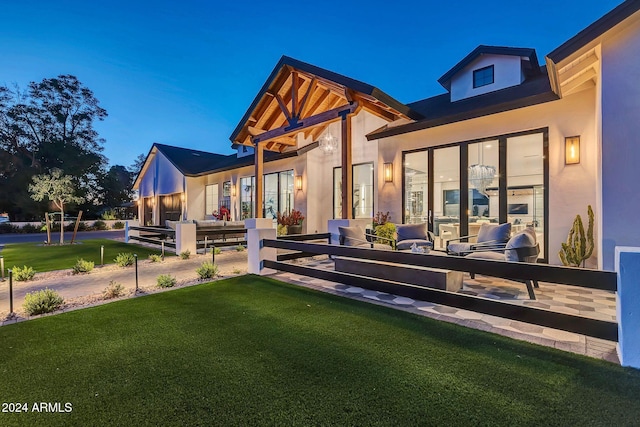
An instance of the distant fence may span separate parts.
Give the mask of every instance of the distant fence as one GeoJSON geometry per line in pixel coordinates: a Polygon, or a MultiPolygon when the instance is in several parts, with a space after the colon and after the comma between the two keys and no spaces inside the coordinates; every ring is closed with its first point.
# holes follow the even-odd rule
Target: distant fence
{"type": "Polygon", "coordinates": [[[208,248],[212,246],[219,247],[225,246],[246,245],[247,243],[246,236],[247,228],[206,227],[197,227],[196,232],[197,248],[208,248]]]}
{"type": "Polygon", "coordinates": [[[163,245],[167,248],[173,249],[175,251],[176,246],[175,237],[175,230],[168,228],[156,226],[129,226],[129,230],[138,231],[139,235],[129,235],[128,239],[159,246],[163,245]]]}

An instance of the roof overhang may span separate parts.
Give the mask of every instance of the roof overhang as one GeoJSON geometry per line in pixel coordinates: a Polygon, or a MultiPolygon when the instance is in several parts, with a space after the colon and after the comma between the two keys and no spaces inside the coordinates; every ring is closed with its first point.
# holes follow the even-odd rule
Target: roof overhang
{"type": "Polygon", "coordinates": [[[363,109],[390,122],[400,119],[418,120],[423,116],[373,86],[307,63],[283,56],[275,67],[243,117],[234,130],[230,138],[235,148],[239,145],[253,145],[256,141],[264,142],[267,150],[282,152],[297,147],[297,136],[302,133],[304,137],[316,140],[329,124],[336,119],[329,114],[323,114],[357,105],[358,109],[363,109]]]}

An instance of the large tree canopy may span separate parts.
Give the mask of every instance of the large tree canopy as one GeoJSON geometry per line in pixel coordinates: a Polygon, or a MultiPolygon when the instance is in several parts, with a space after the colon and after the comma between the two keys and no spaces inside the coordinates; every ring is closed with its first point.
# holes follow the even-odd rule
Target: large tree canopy
{"type": "Polygon", "coordinates": [[[108,114],[99,104],[93,93],[73,75],[62,75],[58,77],[30,83],[25,91],[0,85],[0,209],[8,211],[20,219],[27,219],[39,216],[46,206],[34,204],[29,197],[28,186],[32,176],[58,168],[66,170],[71,176],[80,194],[88,204],[95,204],[101,197],[100,179],[107,159],[101,154],[104,142],[94,128],[94,122],[105,118],[108,114]]]}

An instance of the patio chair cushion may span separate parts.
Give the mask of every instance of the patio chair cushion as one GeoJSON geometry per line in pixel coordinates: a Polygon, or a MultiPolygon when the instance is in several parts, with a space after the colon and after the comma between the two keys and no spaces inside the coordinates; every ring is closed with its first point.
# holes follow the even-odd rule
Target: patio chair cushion
{"type": "Polygon", "coordinates": [[[396,247],[397,250],[407,250],[411,248],[415,242],[416,246],[433,248],[433,244],[428,235],[426,228],[426,223],[420,223],[416,224],[400,224],[396,225],[396,234],[397,232],[396,247]]]}
{"type": "Polygon", "coordinates": [[[450,243],[447,247],[448,252],[455,254],[462,254],[466,252],[470,252],[472,244],[470,243],[462,242],[458,242],[456,243],[450,243]]]}
{"type": "Polygon", "coordinates": [[[478,243],[493,241],[500,242],[506,242],[509,240],[511,233],[511,223],[496,224],[486,223],[482,223],[479,229],[477,239],[478,243]]]}
{"type": "Polygon", "coordinates": [[[357,246],[361,245],[366,242],[366,238],[364,232],[360,226],[354,225],[356,226],[339,226],[338,229],[340,237],[345,239],[341,239],[341,241],[344,241],[344,246],[357,246]]]}
{"type": "Polygon", "coordinates": [[[404,240],[398,240],[396,244],[397,250],[406,250],[411,249],[414,243],[419,247],[429,247],[431,250],[433,247],[433,243],[427,240],[423,239],[408,239],[404,240]]]}
{"type": "Polygon", "coordinates": [[[483,251],[479,251],[477,252],[472,252],[466,255],[465,254],[465,258],[490,260],[505,261],[505,254],[501,252],[483,251]]]}
{"type": "Polygon", "coordinates": [[[517,233],[509,239],[505,248],[505,255],[504,257],[506,261],[512,261],[535,262],[537,258],[537,254],[534,259],[533,256],[523,260],[520,260],[517,253],[514,249],[518,248],[531,247],[536,246],[535,237],[535,231],[532,234],[533,228],[529,228],[517,233]]]}

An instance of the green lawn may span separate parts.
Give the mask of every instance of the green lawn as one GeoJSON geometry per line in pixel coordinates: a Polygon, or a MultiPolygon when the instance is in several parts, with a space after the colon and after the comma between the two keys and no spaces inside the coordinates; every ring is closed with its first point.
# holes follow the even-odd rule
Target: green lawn
{"type": "Polygon", "coordinates": [[[30,321],[0,328],[0,395],[4,402],[27,402],[31,411],[34,402],[72,403],[71,413],[0,414],[0,425],[395,425],[559,425],[636,425],[640,419],[640,372],[602,361],[525,343],[398,311],[253,276],[244,276],[30,321]]]}
{"type": "Polygon", "coordinates": [[[47,246],[37,243],[6,244],[2,250],[5,261],[5,268],[11,268],[15,266],[21,267],[25,265],[33,267],[37,272],[41,272],[72,268],[79,257],[94,262],[96,266],[100,264],[100,248],[104,244],[104,264],[112,264],[118,253],[125,252],[137,253],[140,260],[146,259],[152,252],[157,254],[161,251],[137,245],[106,239],[81,240],[75,245],[66,244],[62,246],[47,246]]]}

